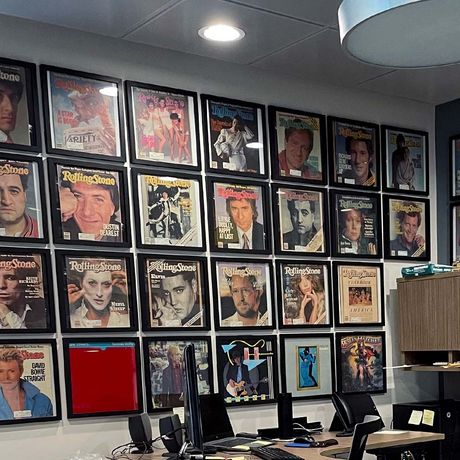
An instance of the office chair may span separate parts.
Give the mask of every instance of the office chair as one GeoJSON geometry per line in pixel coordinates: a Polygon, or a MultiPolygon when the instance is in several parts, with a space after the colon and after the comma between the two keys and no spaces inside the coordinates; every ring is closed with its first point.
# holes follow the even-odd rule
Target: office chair
{"type": "Polygon", "coordinates": [[[382,426],[381,419],[379,416],[373,415],[365,415],[363,423],[356,423],[353,436],[351,449],[347,458],[347,460],[362,460],[364,453],[368,436],[368,435],[380,430],[382,426]]]}

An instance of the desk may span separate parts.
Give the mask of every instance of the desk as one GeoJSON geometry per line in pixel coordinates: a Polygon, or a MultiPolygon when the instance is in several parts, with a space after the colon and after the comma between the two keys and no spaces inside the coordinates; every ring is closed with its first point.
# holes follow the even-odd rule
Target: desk
{"type": "MultiPolygon", "coordinates": [[[[372,434],[368,438],[366,450],[378,449],[396,446],[410,446],[408,445],[436,441],[444,440],[444,434],[438,433],[407,431],[406,432],[393,434],[393,433],[372,434]]],[[[349,452],[352,440],[352,437],[345,437],[335,438],[335,433],[325,432],[314,436],[317,441],[328,439],[333,437],[337,440],[339,444],[324,448],[288,448],[284,447],[284,443],[280,443],[276,446],[289,451],[308,460],[323,460],[326,458],[333,458],[337,454],[341,454],[349,452]]],[[[148,460],[159,460],[164,450],[156,450],[156,454],[132,455],[123,458],[137,459],[148,460]]],[[[244,456],[253,460],[258,459],[258,457],[243,453],[236,453],[232,456],[244,456]]],[[[225,454],[231,456],[232,454],[225,454]]]]}

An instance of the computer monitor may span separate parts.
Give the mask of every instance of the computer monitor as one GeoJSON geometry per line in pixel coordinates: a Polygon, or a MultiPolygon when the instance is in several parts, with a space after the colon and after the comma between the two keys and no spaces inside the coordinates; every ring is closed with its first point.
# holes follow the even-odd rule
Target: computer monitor
{"type": "MultiPolygon", "coordinates": [[[[370,395],[366,393],[352,394],[347,394],[336,392],[332,396],[332,402],[336,410],[336,413],[332,422],[330,430],[332,431],[336,431],[343,428],[343,432],[337,434],[337,436],[352,436],[356,423],[361,423],[366,415],[376,415],[380,417],[380,415],[370,395]],[[340,424],[337,423],[338,420],[340,424]]],[[[385,427],[383,421],[381,421],[381,428],[385,427]]]]}
{"type": "Polygon", "coordinates": [[[187,440],[191,446],[203,452],[203,440],[199,393],[198,389],[197,380],[195,352],[194,344],[189,344],[185,346],[183,354],[184,374],[184,418],[187,440]]]}

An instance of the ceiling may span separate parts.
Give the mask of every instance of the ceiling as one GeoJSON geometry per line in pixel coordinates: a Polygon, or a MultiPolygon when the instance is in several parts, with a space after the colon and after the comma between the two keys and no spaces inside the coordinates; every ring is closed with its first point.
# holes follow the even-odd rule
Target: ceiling
{"type": "Polygon", "coordinates": [[[9,15],[99,34],[120,39],[183,52],[254,67],[311,81],[372,91],[434,104],[440,104],[460,97],[460,64],[435,69],[397,70],[363,64],[347,56],[341,49],[337,23],[337,10],[341,0],[32,0],[1,0],[0,5],[0,14],[9,15]],[[196,33],[203,25],[222,22],[238,26],[247,32],[244,40],[233,44],[216,44],[202,40],[196,33]]]}

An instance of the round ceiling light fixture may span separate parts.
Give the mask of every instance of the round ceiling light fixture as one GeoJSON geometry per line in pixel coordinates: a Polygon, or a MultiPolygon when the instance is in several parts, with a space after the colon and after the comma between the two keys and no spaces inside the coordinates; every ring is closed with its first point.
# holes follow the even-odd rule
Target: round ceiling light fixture
{"type": "Polygon", "coordinates": [[[215,24],[217,25],[206,26],[200,29],[198,33],[201,37],[207,40],[213,41],[224,42],[229,42],[241,40],[245,36],[245,32],[241,29],[229,25],[219,24],[215,24]]]}
{"type": "Polygon", "coordinates": [[[420,68],[441,66],[460,62],[460,48],[458,44],[460,40],[460,2],[456,0],[392,0],[380,1],[358,0],[343,0],[338,11],[340,38],[343,47],[350,55],[363,62],[380,66],[400,68],[420,68]]]}

